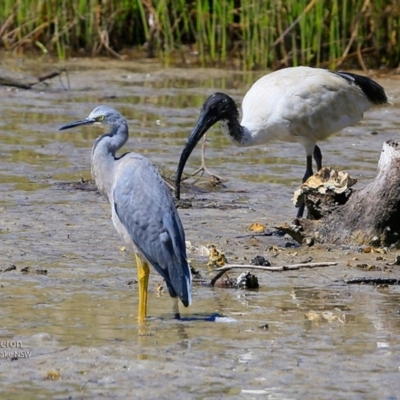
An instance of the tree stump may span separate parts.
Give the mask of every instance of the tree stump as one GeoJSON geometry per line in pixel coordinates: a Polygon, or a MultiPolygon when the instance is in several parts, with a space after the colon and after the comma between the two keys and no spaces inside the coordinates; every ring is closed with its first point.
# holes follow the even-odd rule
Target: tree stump
{"type": "MultiPolygon", "coordinates": [[[[400,143],[392,139],[384,143],[377,169],[377,174],[373,181],[363,189],[356,191],[350,188],[350,185],[337,193],[326,189],[324,194],[314,188],[304,193],[304,199],[308,212],[307,219],[296,219],[292,225],[284,224],[279,228],[287,233],[300,243],[309,243],[316,242],[321,243],[384,246],[396,245],[400,247],[400,143]]],[[[307,185],[308,180],[303,185],[307,185]]]]}

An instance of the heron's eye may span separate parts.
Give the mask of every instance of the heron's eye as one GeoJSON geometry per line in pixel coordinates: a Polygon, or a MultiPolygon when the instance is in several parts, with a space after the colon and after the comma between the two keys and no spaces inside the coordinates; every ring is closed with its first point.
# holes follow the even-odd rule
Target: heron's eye
{"type": "Polygon", "coordinates": [[[104,120],[105,119],[104,115],[101,115],[97,117],[97,121],[100,122],[104,120]]]}

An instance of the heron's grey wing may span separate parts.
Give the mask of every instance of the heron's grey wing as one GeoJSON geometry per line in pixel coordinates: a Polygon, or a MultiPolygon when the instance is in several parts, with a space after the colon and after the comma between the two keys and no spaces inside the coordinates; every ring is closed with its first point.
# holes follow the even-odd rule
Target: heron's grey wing
{"type": "Polygon", "coordinates": [[[177,211],[174,205],[172,196],[161,176],[152,164],[145,157],[131,153],[121,159],[116,171],[116,182],[114,186],[113,197],[115,212],[136,246],[164,279],[166,280],[170,293],[174,298],[177,294],[185,305],[190,304],[191,276],[187,261],[184,231],[177,211]]]}

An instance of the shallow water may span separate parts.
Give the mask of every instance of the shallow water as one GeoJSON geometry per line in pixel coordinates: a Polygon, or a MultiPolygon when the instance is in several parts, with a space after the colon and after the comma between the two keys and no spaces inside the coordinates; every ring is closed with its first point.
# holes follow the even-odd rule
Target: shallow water
{"type": "MultiPolygon", "coordinates": [[[[150,279],[149,320],[140,332],[136,324],[137,296],[136,284],[128,284],[137,277],[132,255],[121,250],[121,242],[110,221],[109,206],[97,192],[77,190],[67,183],[90,177],[90,147],[101,131],[96,127],[57,132],[59,126],[84,117],[97,105],[106,103],[118,109],[128,120],[132,136],[125,149],[142,153],[159,166],[173,172],[180,153],[205,98],[217,89],[227,92],[239,102],[256,75],[216,70],[164,70],[155,64],[84,60],[67,62],[71,87],[67,92],[60,81],[28,91],[0,87],[0,191],[1,271],[15,265],[16,269],[0,273],[0,397],[9,399],[32,398],[76,399],[93,398],[215,399],[223,397],[253,399],[307,399],[312,398],[397,399],[400,387],[400,288],[345,285],[343,278],[370,275],[399,276],[399,266],[387,266],[398,252],[362,254],[353,248],[317,246],[309,248],[285,248],[286,237],[251,237],[246,229],[253,222],[262,222],[271,227],[292,219],[295,212],[290,199],[304,172],[305,157],[299,145],[274,142],[267,146],[241,149],[230,145],[217,126],[209,133],[206,154],[208,166],[224,179],[225,189],[209,192],[202,180],[203,189],[183,194],[194,199],[194,208],[179,210],[189,242],[196,247],[212,242],[223,249],[230,262],[246,264],[257,255],[264,255],[274,265],[298,263],[312,257],[314,262],[335,261],[337,266],[277,273],[256,273],[261,287],[257,291],[211,288],[196,283],[193,290],[193,306],[182,310],[182,322],[171,319],[171,299],[152,290],[162,281],[154,272],[150,279]],[[364,263],[389,268],[391,272],[365,272],[355,266],[364,263]]],[[[359,180],[357,187],[363,187],[373,178],[383,141],[398,137],[400,114],[396,106],[371,109],[361,123],[321,143],[325,165],[343,168],[359,180]]],[[[391,102],[399,103],[400,83],[396,77],[376,78],[386,89],[391,102]]],[[[193,266],[207,276],[207,258],[189,251],[193,266]]],[[[195,170],[201,161],[198,148],[188,162],[187,171],[195,170]]],[[[52,67],[26,62],[29,71],[52,67]]]]}

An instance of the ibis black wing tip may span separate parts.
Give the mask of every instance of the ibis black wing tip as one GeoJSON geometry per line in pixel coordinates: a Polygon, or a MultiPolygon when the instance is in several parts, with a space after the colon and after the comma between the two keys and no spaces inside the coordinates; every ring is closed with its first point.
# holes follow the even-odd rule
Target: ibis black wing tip
{"type": "Polygon", "coordinates": [[[371,103],[378,105],[388,103],[388,100],[384,88],[379,84],[370,78],[368,77],[352,73],[339,71],[335,73],[348,81],[360,87],[363,92],[371,103]]]}

